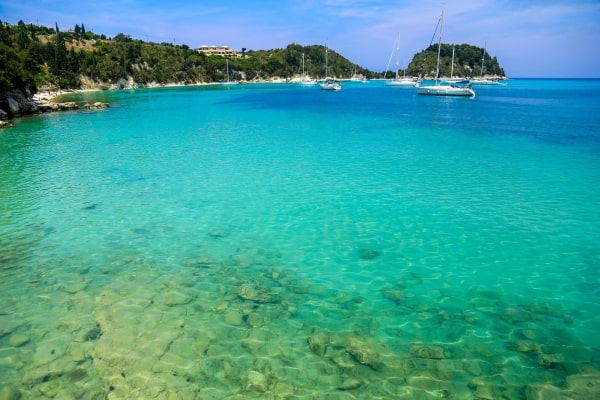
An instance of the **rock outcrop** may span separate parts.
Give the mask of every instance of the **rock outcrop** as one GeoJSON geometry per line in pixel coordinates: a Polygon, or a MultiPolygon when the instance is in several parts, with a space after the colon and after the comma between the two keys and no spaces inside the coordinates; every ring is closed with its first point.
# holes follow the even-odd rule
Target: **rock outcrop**
{"type": "Polygon", "coordinates": [[[32,98],[31,93],[26,93],[19,90],[12,90],[10,91],[6,91],[0,92],[0,119],[4,120],[16,117],[33,114],[39,111],[38,105],[32,98]]]}
{"type": "MultiPolygon", "coordinates": [[[[82,107],[75,102],[54,102],[53,99],[64,92],[48,92],[38,93],[34,95],[17,90],[0,92],[0,120],[7,120],[15,117],[19,117],[34,114],[50,112],[76,110],[82,108],[89,110],[105,109],[109,107],[109,103],[96,102],[92,104],[84,104],[82,107]]],[[[1,124],[0,127],[8,127],[8,124],[1,124]]]]}

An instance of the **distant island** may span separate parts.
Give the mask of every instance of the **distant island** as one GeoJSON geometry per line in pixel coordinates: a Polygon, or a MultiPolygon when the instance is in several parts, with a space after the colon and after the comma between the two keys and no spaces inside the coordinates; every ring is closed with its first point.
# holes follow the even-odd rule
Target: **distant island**
{"type": "MultiPolygon", "coordinates": [[[[500,79],[506,78],[504,71],[495,57],[492,57],[486,50],[479,47],[466,44],[455,45],[451,44],[442,44],[440,51],[440,77],[446,77],[450,78],[457,77],[469,79],[474,78],[488,77],[500,79]]],[[[432,44],[426,49],[414,55],[413,59],[407,68],[406,74],[412,76],[420,76],[435,77],[437,58],[438,44],[432,44]]]]}
{"type": "MultiPolygon", "coordinates": [[[[282,49],[260,50],[248,50],[244,48],[233,57],[225,57],[221,55],[209,55],[185,45],[145,42],[122,33],[110,38],[86,30],[83,24],[64,31],[57,26],[51,28],[19,22],[16,26],[0,21],[0,111],[0,119],[28,113],[29,107],[20,108],[10,104],[9,96],[24,105],[38,91],[65,89],[115,89],[172,85],[208,84],[225,81],[229,78],[243,82],[288,81],[300,75],[303,65],[306,73],[315,78],[325,78],[325,47],[321,45],[303,46],[293,43],[282,49]]],[[[470,77],[479,76],[483,71],[487,75],[503,77],[504,71],[496,59],[480,48],[464,44],[458,45],[442,44],[441,75],[450,76],[452,49],[455,49],[454,76],[470,77]]],[[[346,79],[355,74],[371,79],[391,78],[397,71],[374,72],[359,66],[329,48],[328,55],[328,74],[339,79],[346,79]]],[[[433,45],[414,56],[406,71],[407,75],[429,77],[435,74],[435,63],[437,59],[437,45],[433,45]]]]}

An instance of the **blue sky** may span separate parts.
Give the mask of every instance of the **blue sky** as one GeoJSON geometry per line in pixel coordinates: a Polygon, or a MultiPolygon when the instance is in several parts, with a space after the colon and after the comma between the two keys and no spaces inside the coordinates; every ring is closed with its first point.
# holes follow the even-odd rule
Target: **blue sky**
{"type": "MultiPolygon", "coordinates": [[[[52,27],[57,23],[61,30],[72,28],[76,24],[83,24],[87,30],[112,36],[122,32],[140,40],[184,44],[194,48],[203,45],[228,45],[235,50],[284,48],[290,43],[305,45],[324,44],[361,66],[377,71],[385,71],[397,36],[400,35],[400,67],[407,64],[415,53],[427,47],[431,41],[442,7],[442,1],[416,0],[260,0],[197,1],[189,0],[103,0],[99,1],[63,0],[3,0],[0,4],[0,20],[13,24],[19,21],[52,27]]],[[[445,0],[444,43],[466,43],[486,48],[491,55],[497,57],[509,77],[600,77],[600,0],[445,0]]]]}

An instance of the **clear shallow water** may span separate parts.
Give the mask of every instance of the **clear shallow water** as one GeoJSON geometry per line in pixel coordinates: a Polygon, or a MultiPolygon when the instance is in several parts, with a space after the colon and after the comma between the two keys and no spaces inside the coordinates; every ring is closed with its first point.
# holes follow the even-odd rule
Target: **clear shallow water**
{"type": "Polygon", "coordinates": [[[600,247],[600,80],[512,80],[505,87],[478,87],[475,100],[419,97],[412,90],[385,87],[381,82],[346,84],[339,94],[285,85],[239,85],[234,88],[196,87],[77,94],[77,101],[108,101],[112,107],[104,111],[56,114],[26,119],[0,134],[0,286],[0,384],[6,393],[20,392],[23,398],[348,398],[536,398],[558,394],[585,399],[600,395],[599,285],[600,247]]]}

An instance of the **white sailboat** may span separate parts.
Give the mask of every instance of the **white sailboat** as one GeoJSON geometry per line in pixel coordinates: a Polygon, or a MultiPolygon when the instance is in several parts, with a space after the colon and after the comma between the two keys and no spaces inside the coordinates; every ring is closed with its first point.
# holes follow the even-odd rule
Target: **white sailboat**
{"type": "Polygon", "coordinates": [[[300,81],[300,84],[304,86],[312,86],[316,84],[317,82],[314,78],[310,77],[305,71],[305,55],[303,52],[302,57],[302,77],[300,81]]]}
{"type": "Polygon", "coordinates": [[[460,86],[447,83],[444,84],[439,78],[440,60],[442,35],[444,10],[442,10],[440,21],[440,29],[438,47],[437,64],[436,68],[435,85],[426,85],[416,84],[415,87],[418,95],[454,96],[474,97],[475,93],[469,85],[462,85],[460,86]]]}
{"type": "MultiPolygon", "coordinates": [[[[402,77],[400,77],[398,72],[399,70],[399,47],[400,39],[398,33],[398,37],[396,43],[396,53],[397,57],[396,62],[396,74],[394,79],[390,79],[385,81],[386,86],[396,86],[411,87],[415,85],[418,79],[411,77],[406,77],[406,69],[404,69],[404,73],[402,77]]],[[[388,68],[392,57],[394,50],[388,62],[388,68]]]]}
{"type": "Polygon", "coordinates": [[[320,88],[323,90],[339,91],[342,88],[341,83],[338,82],[332,78],[327,78],[326,80],[321,83],[320,84],[320,88]]]}
{"type": "Polygon", "coordinates": [[[350,81],[355,82],[367,83],[368,81],[366,77],[362,74],[359,74],[357,71],[357,66],[355,63],[354,66],[353,74],[350,78],[350,81]]]}
{"type": "Polygon", "coordinates": [[[479,78],[475,78],[471,80],[471,84],[480,85],[498,85],[499,83],[498,79],[492,79],[484,78],[484,65],[486,49],[486,45],[484,45],[483,53],[482,56],[482,60],[480,76],[479,78]]]}
{"type": "Polygon", "coordinates": [[[325,76],[326,76],[325,80],[321,83],[320,84],[320,88],[323,90],[337,91],[341,90],[342,86],[341,83],[338,82],[334,79],[328,76],[328,52],[327,43],[326,41],[325,52],[325,63],[326,71],[325,76]]]}
{"type": "Polygon", "coordinates": [[[227,80],[223,82],[222,83],[222,84],[227,85],[232,85],[237,84],[239,83],[235,80],[230,80],[230,77],[228,60],[226,60],[226,70],[227,80]]]}
{"type": "Polygon", "coordinates": [[[457,77],[454,76],[454,68],[455,50],[455,46],[453,46],[452,54],[451,73],[449,78],[445,78],[443,81],[448,83],[451,84],[460,84],[465,85],[469,84],[469,80],[465,78],[457,77]]]}

